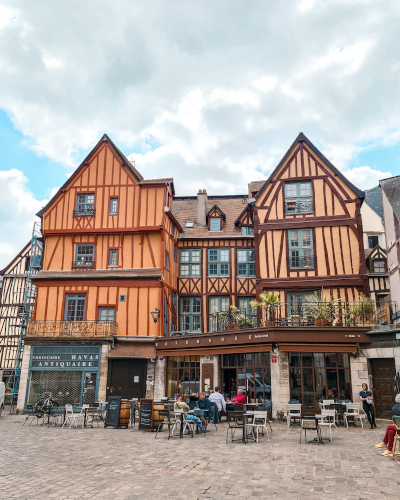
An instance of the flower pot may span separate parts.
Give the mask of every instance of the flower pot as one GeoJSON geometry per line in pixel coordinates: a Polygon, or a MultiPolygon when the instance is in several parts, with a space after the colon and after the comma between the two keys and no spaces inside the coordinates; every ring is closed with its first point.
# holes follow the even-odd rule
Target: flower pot
{"type": "Polygon", "coordinates": [[[227,330],[232,330],[238,327],[238,324],[230,324],[229,326],[228,324],[227,330]]]}
{"type": "Polygon", "coordinates": [[[265,322],[265,326],[267,327],[271,327],[274,326],[275,322],[273,320],[269,320],[265,322]]]}
{"type": "Polygon", "coordinates": [[[327,318],[323,319],[320,318],[315,320],[316,324],[316,326],[323,327],[323,326],[327,326],[327,319],[325,319],[327,318]]]}

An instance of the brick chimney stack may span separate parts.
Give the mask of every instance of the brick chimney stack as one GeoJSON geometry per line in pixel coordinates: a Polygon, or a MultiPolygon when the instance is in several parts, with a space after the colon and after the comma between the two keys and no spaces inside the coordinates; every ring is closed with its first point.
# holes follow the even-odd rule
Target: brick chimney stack
{"type": "Polygon", "coordinates": [[[206,227],[206,223],[207,203],[207,194],[206,190],[199,189],[199,191],[197,195],[197,226],[204,227],[206,227]]]}

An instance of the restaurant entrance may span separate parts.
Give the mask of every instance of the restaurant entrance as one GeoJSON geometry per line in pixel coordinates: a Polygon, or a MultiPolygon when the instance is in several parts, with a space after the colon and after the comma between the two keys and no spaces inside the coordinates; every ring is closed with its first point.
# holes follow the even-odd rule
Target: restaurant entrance
{"type": "Polygon", "coordinates": [[[107,388],[107,398],[113,395],[122,397],[122,399],[129,399],[136,398],[140,399],[145,397],[146,391],[145,383],[147,367],[147,359],[138,359],[109,359],[108,387],[107,388]]]}

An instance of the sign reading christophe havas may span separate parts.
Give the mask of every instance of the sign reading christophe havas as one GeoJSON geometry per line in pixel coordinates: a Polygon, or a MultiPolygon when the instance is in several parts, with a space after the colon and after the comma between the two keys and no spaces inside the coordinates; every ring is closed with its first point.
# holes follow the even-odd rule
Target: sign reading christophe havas
{"type": "Polygon", "coordinates": [[[65,354],[43,355],[39,355],[33,354],[32,359],[32,368],[71,368],[97,368],[99,365],[99,354],[65,354]]]}

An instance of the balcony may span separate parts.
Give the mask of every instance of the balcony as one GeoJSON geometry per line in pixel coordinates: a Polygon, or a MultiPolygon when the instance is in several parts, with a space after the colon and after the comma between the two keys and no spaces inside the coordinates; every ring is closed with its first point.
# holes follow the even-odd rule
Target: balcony
{"type": "Polygon", "coordinates": [[[27,329],[27,337],[60,337],[64,338],[83,337],[109,337],[117,334],[117,323],[110,321],[103,321],[29,321],[27,329]]]}
{"type": "Polygon", "coordinates": [[[288,260],[289,268],[292,269],[296,270],[301,269],[313,269],[314,267],[314,256],[306,256],[302,257],[296,256],[292,256],[288,258],[288,260]]]}
{"type": "Polygon", "coordinates": [[[94,260],[79,260],[77,261],[73,261],[72,266],[74,268],[93,268],[94,266],[94,260]]]}
{"type": "Polygon", "coordinates": [[[285,213],[289,215],[290,214],[297,214],[312,213],[313,211],[313,202],[310,200],[306,200],[302,201],[285,201],[285,213]]]}
{"type": "Polygon", "coordinates": [[[94,204],[81,204],[77,206],[76,210],[73,210],[73,217],[92,216],[96,215],[95,214],[94,204]]]}

